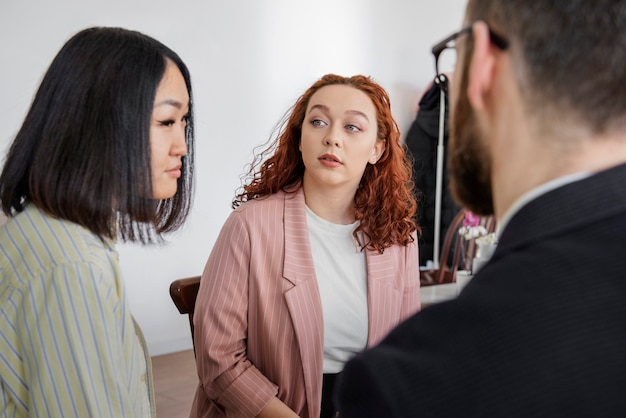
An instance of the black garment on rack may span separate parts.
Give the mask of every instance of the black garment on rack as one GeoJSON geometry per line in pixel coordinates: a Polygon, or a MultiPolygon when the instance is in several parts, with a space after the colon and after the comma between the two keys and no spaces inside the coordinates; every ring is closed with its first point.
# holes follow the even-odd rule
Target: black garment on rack
{"type": "MultiPolygon", "coordinates": [[[[409,155],[413,160],[413,178],[418,206],[416,221],[423,229],[418,241],[420,265],[425,265],[427,261],[433,259],[434,249],[436,179],[437,161],[437,149],[439,133],[440,116],[440,89],[434,82],[430,89],[426,91],[420,100],[417,115],[408,132],[406,139],[406,144],[409,155]]],[[[440,221],[440,251],[444,236],[455,215],[460,209],[453,200],[449,191],[446,153],[448,142],[448,99],[446,95],[445,100],[445,115],[443,173],[441,216],[440,221]]]]}

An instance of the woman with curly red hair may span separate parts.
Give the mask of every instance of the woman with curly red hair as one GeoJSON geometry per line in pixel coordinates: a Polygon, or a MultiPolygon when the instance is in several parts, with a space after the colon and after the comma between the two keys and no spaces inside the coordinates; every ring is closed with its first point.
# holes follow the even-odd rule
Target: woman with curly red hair
{"type": "Polygon", "coordinates": [[[382,87],[366,76],[345,77],[329,74],[314,83],[298,100],[269,146],[256,155],[250,169],[248,181],[233,202],[234,210],[223,227],[205,267],[198,295],[195,318],[195,342],[200,383],[192,410],[192,417],[323,417],[336,415],[332,402],[333,383],[346,361],[358,352],[379,342],[395,325],[419,309],[419,281],[417,227],[413,219],[416,207],[411,188],[411,167],[400,141],[400,132],[392,116],[388,95],[382,87]]]}

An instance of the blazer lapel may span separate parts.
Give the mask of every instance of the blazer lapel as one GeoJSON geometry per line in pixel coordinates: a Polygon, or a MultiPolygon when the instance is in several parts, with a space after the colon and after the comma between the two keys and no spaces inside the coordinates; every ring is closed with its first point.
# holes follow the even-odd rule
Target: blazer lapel
{"type": "MultiPolygon", "coordinates": [[[[321,399],[321,394],[323,362],[323,317],[320,297],[316,279],[307,227],[304,196],[301,188],[295,193],[285,193],[284,223],[285,251],[283,275],[285,279],[284,290],[284,295],[298,343],[298,347],[301,357],[307,399],[321,399]]],[[[319,412],[319,406],[308,405],[310,417],[319,412]]]]}
{"type": "Polygon", "coordinates": [[[391,316],[394,312],[399,311],[402,305],[402,293],[397,287],[394,272],[394,259],[391,248],[387,248],[386,251],[381,254],[376,251],[366,250],[368,301],[368,337],[367,346],[370,347],[376,344],[385,336],[394,320],[391,316]]]}

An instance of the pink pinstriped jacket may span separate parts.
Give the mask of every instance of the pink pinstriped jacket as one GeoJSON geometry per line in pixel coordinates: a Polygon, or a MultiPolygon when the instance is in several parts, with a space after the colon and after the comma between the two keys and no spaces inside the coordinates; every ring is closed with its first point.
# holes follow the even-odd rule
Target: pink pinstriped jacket
{"type": "MultiPolygon", "coordinates": [[[[191,411],[191,417],[254,417],[276,395],[303,418],[319,418],[321,398],[323,350],[323,321],[321,304],[309,241],[303,191],[290,194],[280,192],[266,198],[247,202],[233,211],[225,223],[208,260],[202,278],[194,316],[197,363],[200,381],[191,411]]],[[[406,246],[392,246],[382,254],[367,250],[369,332],[368,347],[376,344],[398,323],[419,309],[419,276],[417,243],[406,246]]]]}

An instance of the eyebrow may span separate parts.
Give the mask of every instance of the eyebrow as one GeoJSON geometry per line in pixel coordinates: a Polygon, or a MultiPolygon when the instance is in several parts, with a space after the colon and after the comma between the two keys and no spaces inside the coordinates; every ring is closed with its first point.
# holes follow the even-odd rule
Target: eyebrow
{"type": "MultiPolygon", "coordinates": [[[[351,114],[353,114],[358,116],[362,116],[364,118],[369,122],[369,119],[366,114],[360,111],[356,110],[348,110],[344,113],[351,114]]],[[[317,104],[312,106],[310,110],[319,109],[328,113],[330,109],[327,106],[319,104],[317,104]]]]}
{"type": "Polygon", "coordinates": [[[172,99],[166,99],[159,102],[154,105],[155,108],[163,105],[170,105],[180,109],[183,107],[182,103],[176,100],[172,99]]]}

